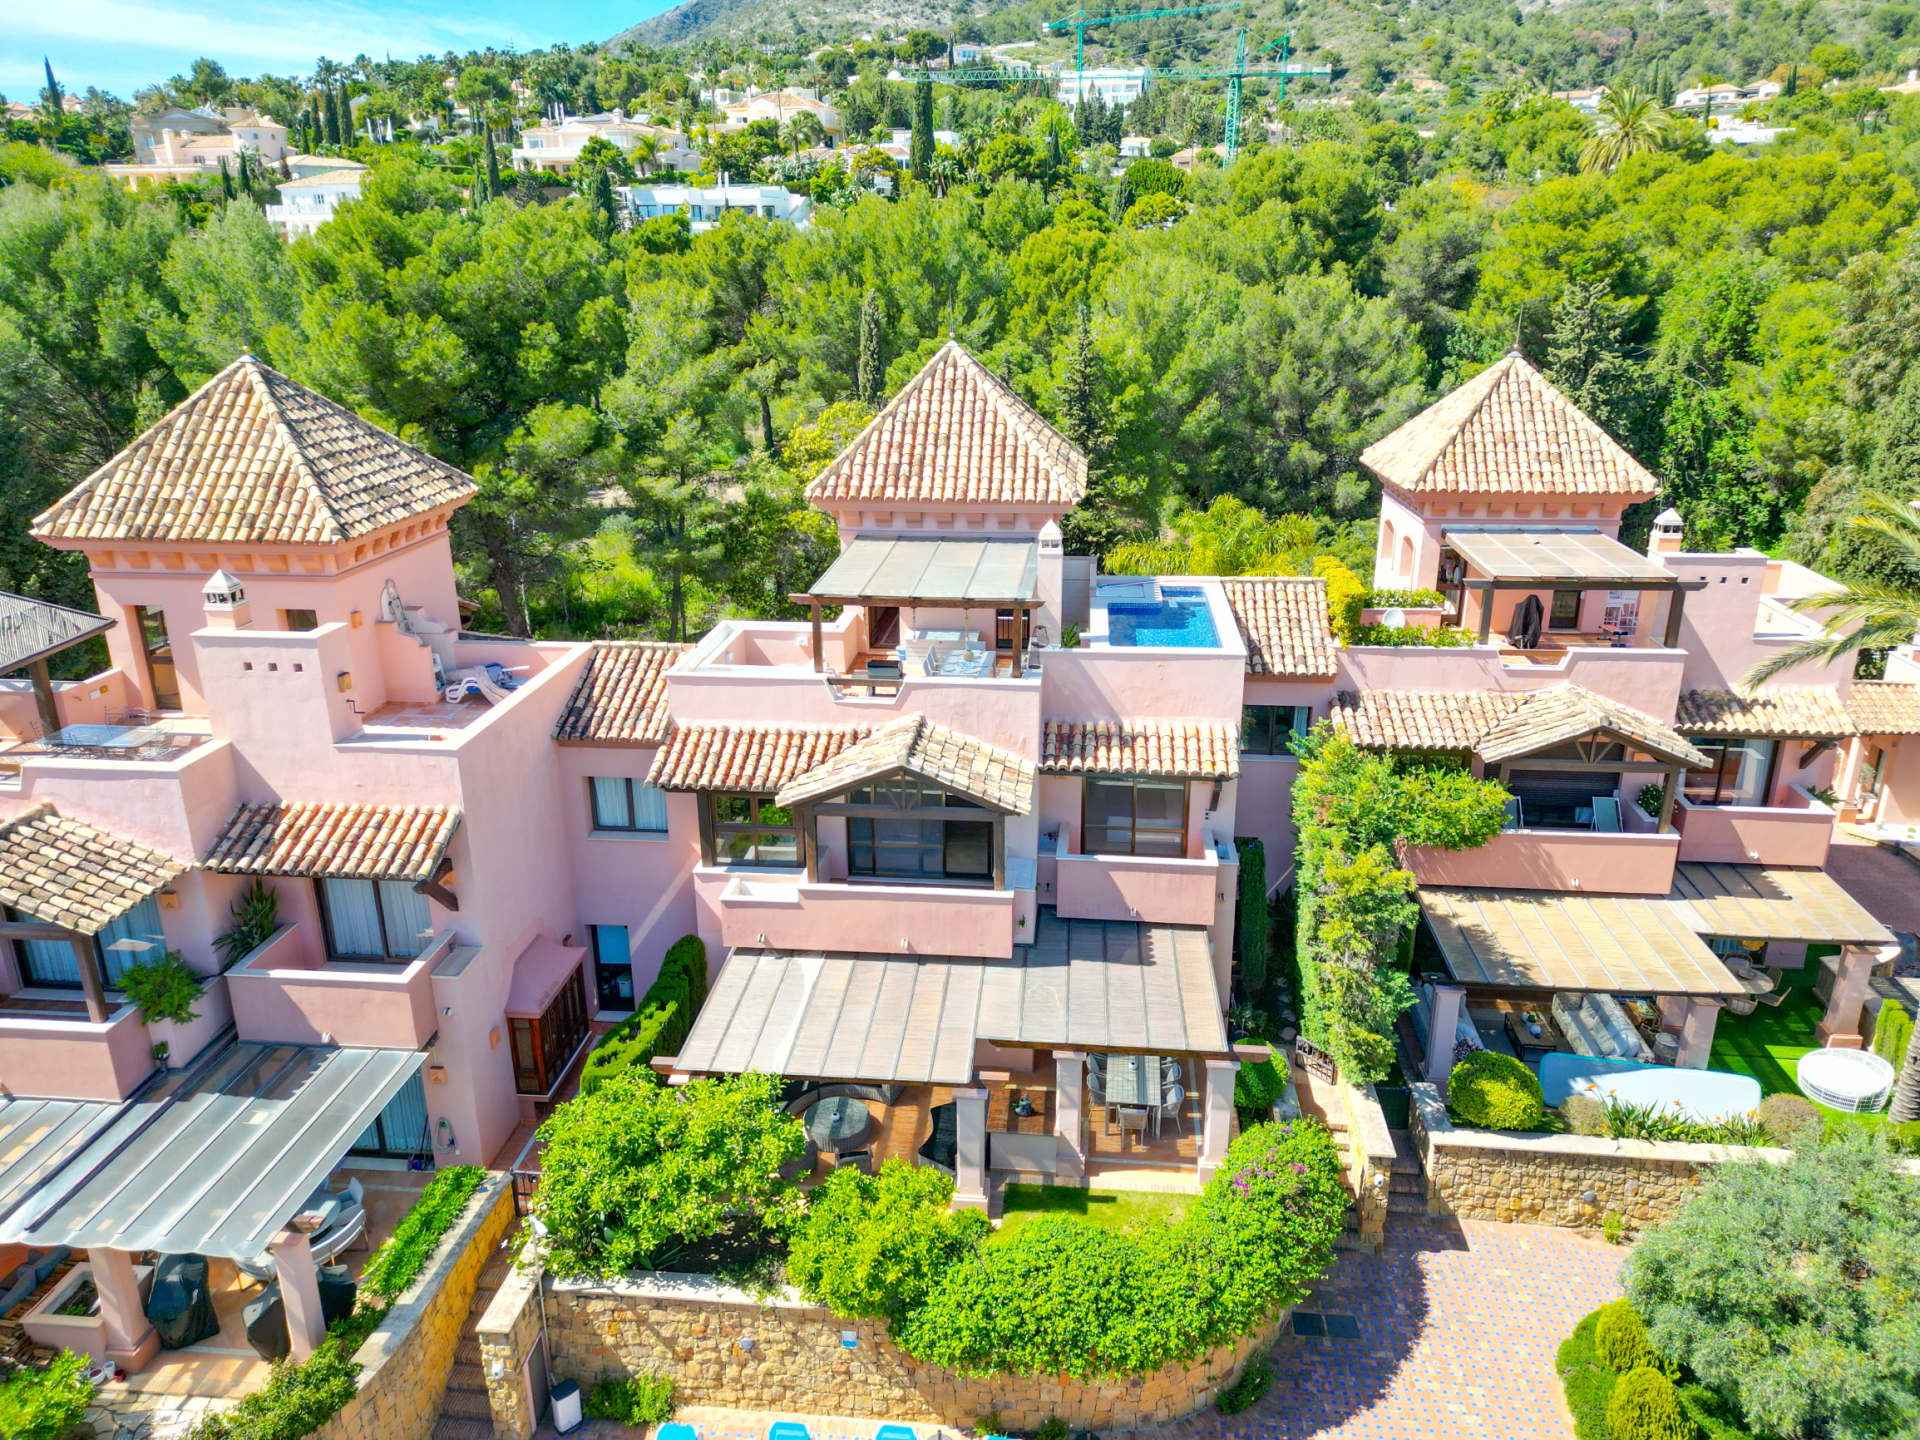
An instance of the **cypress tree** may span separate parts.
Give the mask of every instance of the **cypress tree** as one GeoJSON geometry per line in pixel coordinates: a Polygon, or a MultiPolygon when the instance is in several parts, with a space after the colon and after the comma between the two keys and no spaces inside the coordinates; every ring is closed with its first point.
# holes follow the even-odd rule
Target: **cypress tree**
{"type": "Polygon", "coordinates": [[[334,92],[331,87],[324,87],[323,132],[325,144],[336,145],[341,144],[340,131],[340,118],[334,92]]]}
{"type": "Polygon", "coordinates": [[[924,183],[927,179],[934,152],[932,105],[932,86],[929,82],[914,84],[911,117],[910,167],[915,179],[924,183]]]}
{"type": "Polygon", "coordinates": [[[616,202],[610,170],[603,164],[596,171],[593,186],[593,203],[599,217],[598,224],[602,240],[609,240],[618,226],[616,202]]]}
{"type": "Polygon", "coordinates": [[[868,406],[877,405],[884,380],[882,341],[883,310],[876,290],[870,288],[866,292],[861,305],[859,348],[857,371],[857,397],[868,406]]]}
{"type": "Polygon", "coordinates": [[[1783,88],[1783,96],[1788,97],[1796,96],[1798,89],[1798,64],[1789,64],[1783,88]]]}
{"type": "Polygon", "coordinates": [[[1137,198],[1131,183],[1123,172],[1115,181],[1109,202],[1109,217],[1117,225],[1122,222],[1127,211],[1131,209],[1137,198]]]}
{"type": "Polygon", "coordinates": [[[222,191],[226,199],[230,201],[236,198],[234,181],[228,165],[226,156],[222,155],[218,161],[218,168],[222,191]]]}
{"type": "Polygon", "coordinates": [[[1094,358],[1088,309],[1084,303],[1079,308],[1077,329],[1062,377],[1059,393],[1061,433],[1091,456],[1097,445],[1097,423],[1094,411],[1096,382],[1094,358]]]}
{"type": "Polygon", "coordinates": [[[490,126],[485,126],[485,160],[489,197],[496,197],[503,193],[501,183],[499,166],[490,126]]]}
{"type": "Polygon", "coordinates": [[[470,190],[470,210],[477,214],[491,197],[488,188],[486,172],[482,161],[476,156],[470,190]]]}
{"type": "Polygon", "coordinates": [[[1050,126],[1047,133],[1047,161],[1051,179],[1056,176],[1061,167],[1061,151],[1057,126],[1050,126]]]}

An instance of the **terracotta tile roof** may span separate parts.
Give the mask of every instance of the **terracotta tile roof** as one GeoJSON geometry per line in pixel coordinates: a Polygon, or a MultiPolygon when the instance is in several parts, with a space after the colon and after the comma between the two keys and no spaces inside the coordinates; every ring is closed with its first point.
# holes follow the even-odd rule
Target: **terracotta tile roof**
{"type": "Polygon", "coordinates": [[[1181,720],[1139,721],[1129,723],[1049,721],[1045,722],[1040,767],[1045,773],[1124,775],[1230,780],[1239,774],[1239,736],[1236,728],[1222,723],[1181,720]]]}
{"type": "Polygon", "coordinates": [[[1515,351],[1360,453],[1360,463],[1403,491],[1534,494],[1650,496],[1659,488],[1657,479],[1515,351]]]}
{"type": "Polygon", "coordinates": [[[658,642],[599,642],[583,670],[554,731],[555,740],[658,745],[666,740],[669,729],[666,672],[691,646],[658,642]]]}
{"type": "Polygon", "coordinates": [[[1920,692],[1912,682],[1855,680],[1845,703],[1859,735],[1903,735],[1920,734],[1920,692]]]}
{"type": "Polygon", "coordinates": [[[807,499],[817,504],[857,501],[908,504],[1033,505],[1065,510],[1081,500],[1087,488],[1086,456],[957,343],[949,340],[857,437],[806,489],[807,499]]]}
{"type": "Polygon", "coordinates": [[[183,873],[188,868],[167,854],[82,823],[62,817],[44,802],[0,824],[0,903],[15,909],[22,917],[92,935],[183,873]]]}
{"type": "Polygon", "coordinates": [[[1325,580],[1317,577],[1236,577],[1221,581],[1248,651],[1247,672],[1256,675],[1317,677],[1334,675],[1336,646],[1330,628],[1325,580]]]}
{"type": "Polygon", "coordinates": [[[862,727],[813,727],[716,723],[680,724],[654,761],[647,779],[656,787],[674,791],[720,791],[767,794],[775,792],[792,779],[822,765],[871,733],[862,727]]]}
{"type": "Polygon", "coordinates": [[[1342,691],[1335,694],[1329,714],[1336,728],[1362,747],[1423,751],[1471,751],[1477,739],[1517,705],[1522,695],[1509,692],[1440,692],[1371,690],[1362,692],[1342,691]]]}
{"type": "Polygon", "coordinates": [[[1518,703],[1478,737],[1473,750],[1484,762],[1494,763],[1535,753],[1603,729],[1619,735],[1658,758],[1676,763],[1705,766],[1708,758],[1664,722],[1569,683],[1523,694],[1518,703]]]}
{"type": "Polygon", "coordinates": [[[431,878],[461,821],[461,811],[448,807],[404,807],[341,803],[243,803],[229,820],[201,864],[216,873],[417,881],[431,878]]]}
{"type": "Polygon", "coordinates": [[[807,803],[838,794],[861,783],[904,770],[938,786],[1012,814],[1027,814],[1032,810],[1035,768],[1031,761],[915,715],[895,722],[841,751],[828,762],[793,779],[780,789],[775,799],[782,806],[807,803]]]}
{"type": "MultiPolygon", "coordinates": [[[[1679,696],[1675,729],[1683,735],[1836,739],[1854,733],[1854,718],[1834,690],[1809,687],[1764,688],[1749,696],[1726,690],[1685,690],[1679,696]]],[[[1920,706],[1916,706],[1916,718],[1920,718],[1920,706]]],[[[1914,687],[1906,687],[1910,696],[1914,687]]]]}
{"type": "Polygon", "coordinates": [[[324,544],[355,538],[443,505],[464,501],[476,491],[472,479],[257,361],[244,356],[223,370],[34,521],[32,534],[43,539],[324,544]]]}

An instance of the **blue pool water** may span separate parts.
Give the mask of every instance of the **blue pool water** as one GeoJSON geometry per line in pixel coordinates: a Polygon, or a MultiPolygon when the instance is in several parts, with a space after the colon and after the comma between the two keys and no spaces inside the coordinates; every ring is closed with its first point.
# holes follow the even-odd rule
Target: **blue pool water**
{"type": "Polygon", "coordinates": [[[1113,646],[1148,647],[1211,648],[1220,643],[1202,591],[1182,587],[1162,589],[1162,600],[1152,603],[1120,602],[1107,605],[1109,621],[1108,640],[1113,646]]]}

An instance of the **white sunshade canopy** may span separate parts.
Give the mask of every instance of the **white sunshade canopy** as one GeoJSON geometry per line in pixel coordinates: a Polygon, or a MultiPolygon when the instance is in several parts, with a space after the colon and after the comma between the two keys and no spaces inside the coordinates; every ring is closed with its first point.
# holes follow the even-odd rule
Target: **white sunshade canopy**
{"type": "Polygon", "coordinates": [[[131,1103],[0,1220],[0,1243],[200,1254],[235,1259],[256,1258],[424,1062],[422,1051],[236,1043],[131,1103]]]}

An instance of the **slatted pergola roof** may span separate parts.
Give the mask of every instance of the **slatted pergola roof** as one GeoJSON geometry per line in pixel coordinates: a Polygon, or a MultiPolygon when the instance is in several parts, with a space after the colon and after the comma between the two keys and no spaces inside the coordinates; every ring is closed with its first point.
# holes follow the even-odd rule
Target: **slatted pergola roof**
{"type": "Polygon", "coordinates": [[[1782,867],[1684,862],[1676,865],[1673,889],[1668,898],[1698,933],[1731,938],[1870,945],[1891,943],[1893,934],[1823,871],[1782,867]]]}
{"type": "Polygon", "coordinates": [[[972,1077],[976,1042],[1111,1051],[1226,1054],[1228,1048],[1205,929],[1122,922],[1062,921],[1043,911],[1034,941],[1009,960],[737,950],[730,955],[678,1057],[676,1070],[689,1073],[734,1073],[755,1070],[795,1077],[886,1083],[966,1084],[972,1077]]]}

